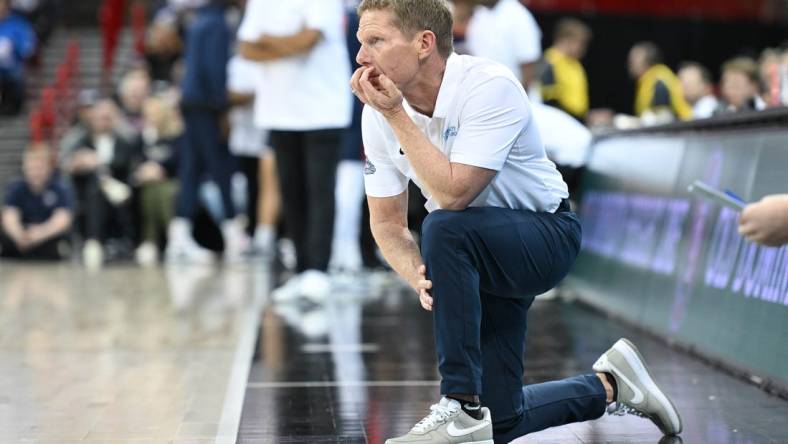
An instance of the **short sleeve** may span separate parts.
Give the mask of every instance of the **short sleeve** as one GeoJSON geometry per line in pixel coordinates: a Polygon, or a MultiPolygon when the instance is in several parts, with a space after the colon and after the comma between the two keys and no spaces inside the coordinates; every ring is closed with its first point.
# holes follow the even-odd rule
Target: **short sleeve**
{"type": "Polygon", "coordinates": [[[237,39],[241,41],[256,41],[261,37],[264,31],[262,22],[260,17],[265,17],[265,0],[248,0],[242,21],[237,34],[237,39]]]}
{"type": "Polygon", "coordinates": [[[519,64],[524,64],[536,62],[540,59],[542,54],[541,47],[541,32],[536,21],[530,12],[523,6],[519,13],[511,14],[510,37],[512,44],[512,48],[515,58],[519,64]]]}
{"type": "Polygon", "coordinates": [[[306,0],[304,8],[304,22],[306,28],[319,30],[325,35],[333,34],[342,29],[344,22],[344,8],[343,3],[339,0],[306,0]]]}
{"type": "Polygon", "coordinates": [[[396,196],[407,190],[408,178],[396,168],[389,155],[386,138],[382,128],[371,108],[365,107],[362,116],[362,131],[366,161],[364,169],[365,188],[367,196],[376,197],[387,197],[396,196]]]}
{"type": "Polygon", "coordinates": [[[451,162],[464,164],[499,171],[501,170],[512,148],[530,119],[530,112],[525,95],[520,86],[511,79],[501,76],[490,79],[479,85],[475,86],[461,109],[458,132],[449,156],[451,162]]]}
{"type": "Polygon", "coordinates": [[[65,185],[62,181],[57,180],[54,184],[53,189],[57,196],[57,201],[55,205],[55,208],[73,211],[74,207],[74,200],[70,188],[65,185]]]}
{"type": "Polygon", "coordinates": [[[24,185],[23,181],[18,181],[11,184],[8,189],[6,193],[4,201],[4,205],[8,207],[20,208],[22,205],[23,193],[24,185]]]}

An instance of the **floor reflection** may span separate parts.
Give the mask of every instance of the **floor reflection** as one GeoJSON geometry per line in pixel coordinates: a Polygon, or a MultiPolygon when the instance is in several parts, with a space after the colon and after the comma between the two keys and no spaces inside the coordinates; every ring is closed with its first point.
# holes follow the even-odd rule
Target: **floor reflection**
{"type": "Polygon", "coordinates": [[[140,442],[173,442],[180,439],[215,439],[244,315],[255,296],[269,289],[259,289],[269,278],[257,278],[251,267],[227,269],[142,269],[124,266],[109,267],[95,274],[67,264],[49,265],[3,263],[0,269],[0,442],[35,441],[65,443],[74,441],[113,442],[136,440],[140,442]]]}
{"type": "MultiPolygon", "coordinates": [[[[251,443],[381,443],[411,427],[438,396],[438,378],[434,353],[431,315],[420,308],[407,289],[389,277],[380,276],[376,279],[340,282],[324,305],[302,301],[267,306],[263,316],[259,357],[250,374],[238,442],[251,443]]],[[[605,417],[600,420],[546,430],[520,439],[515,443],[738,443],[788,442],[788,426],[780,418],[788,417],[788,404],[688,357],[671,351],[659,343],[580,306],[559,301],[537,301],[529,314],[529,333],[524,383],[535,383],[587,372],[599,354],[622,335],[637,342],[660,382],[673,396],[685,419],[685,431],[681,437],[664,438],[650,422],[636,417],[605,417]]]]}

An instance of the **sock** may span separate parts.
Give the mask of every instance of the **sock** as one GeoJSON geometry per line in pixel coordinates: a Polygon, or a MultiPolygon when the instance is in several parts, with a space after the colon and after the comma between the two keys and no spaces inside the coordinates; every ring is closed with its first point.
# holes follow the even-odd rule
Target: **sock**
{"type": "Polygon", "coordinates": [[[254,234],[254,242],[255,246],[261,249],[267,250],[271,250],[273,247],[275,239],[275,230],[274,226],[261,224],[256,226],[254,234]]]}
{"type": "Polygon", "coordinates": [[[483,414],[481,408],[481,404],[467,401],[447,396],[448,398],[453,399],[459,402],[463,411],[474,419],[479,420],[483,419],[483,414]]]}
{"type": "Polygon", "coordinates": [[[607,379],[609,384],[612,386],[613,390],[613,402],[617,402],[618,398],[618,392],[617,383],[615,377],[610,373],[604,372],[606,373],[604,373],[607,379]]]}

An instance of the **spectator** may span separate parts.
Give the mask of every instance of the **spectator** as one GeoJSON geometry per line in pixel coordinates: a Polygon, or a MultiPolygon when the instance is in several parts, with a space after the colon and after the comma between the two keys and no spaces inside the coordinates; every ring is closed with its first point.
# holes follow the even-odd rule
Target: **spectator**
{"type": "Polygon", "coordinates": [[[749,204],[742,212],[739,224],[739,233],[747,239],[767,246],[776,247],[788,244],[788,193],[779,195],[768,195],[756,203],[749,204]]]}
{"type": "Polygon", "coordinates": [[[276,292],[274,297],[283,298],[305,295],[323,299],[331,289],[326,272],[330,258],[335,209],[335,191],[336,173],[344,130],[351,124],[352,102],[348,82],[350,75],[345,37],[344,7],[342,0],[308,0],[300,2],[285,2],[269,0],[251,0],[239,31],[240,53],[245,58],[262,62],[264,82],[259,82],[255,121],[259,126],[271,129],[271,144],[275,151],[283,199],[284,221],[296,246],[298,277],[276,292]]]}
{"type": "Polygon", "coordinates": [[[104,251],[103,242],[112,238],[116,240],[117,255],[130,253],[133,234],[130,211],[127,204],[131,194],[129,183],[132,167],[139,154],[138,143],[126,139],[118,130],[119,120],[117,107],[111,99],[102,99],[90,111],[89,131],[75,147],[74,151],[61,153],[61,163],[63,170],[71,179],[76,196],[80,232],[86,241],[82,253],[84,264],[90,268],[100,267],[104,260],[104,251]]]}
{"type": "Polygon", "coordinates": [[[147,30],[145,48],[145,58],[147,62],[150,75],[153,81],[159,81],[174,82],[174,68],[182,56],[183,43],[178,31],[177,23],[173,20],[168,20],[160,19],[153,22],[147,30]]]}
{"type": "Polygon", "coordinates": [[[721,103],[715,113],[720,114],[752,110],[760,110],[765,108],[765,104],[759,96],[759,80],[758,67],[755,61],[747,57],[736,57],[725,62],[722,67],[721,86],[721,103]]]}
{"type": "Polygon", "coordinates": [[[590,28],[579,20],[569,18],[560,20],[556,26],[553,46],[545,52],[546,68],[542,76],[541,94],[545,103],[563,110],[581,121],[585,118],[589,108],[589,102],[588,85],[586,73],[580,61],[584,57],[591,34],[590,28]]]}
{"type": "Polygon", "coordinates": [[[79,92],[76,102],[77,106],[74,122],[72,124],[62,137],[59,144],[59,153],[65,153],[72,152],[76,150],[90,131],[90,114],[94,105],[99,101],[100,97],[98,90],[92,89],[85,89],[79,92]]]}
{"type": "Polygon", "coordinates": [[[24,155],[23,166],[24,178],[11,184],[8,189],[2,214],[2,223],[0,252],[3,257],[31,259],[61,259],[61,254],[59,246],[66,236],[71,226],[73,210],[72,198],[67,190],[53,173],[51,156],[47,147],[31,147],[24,155]]]}
{"type": "Polygon", "coordinates": [[[541,32],[535,19],[525,6],[518,0],[460,0],[466,2],[470,1],[476,6],[468,23],[465,36],[466,48],[470,54],[495,60],[509,67],[528,91],[536,77],[536,66],[541,56],[541,32]]]}
{"type": "Polygon", "coordinates": [[[242,159],[254,159],[255,174],[248,174],[249,185],[257,188],[250,191],[249,196],[257,196],[256,205],[249,205],[256,210],[254,216],[249,218],[256,221],[253,242],[256,252],[265,258],[275,257],[276,237],[276,227],[279,217],[281,201],[274,154],[269,145],[269,132],[255,124],[254,117],[255,96],[260,68],[258,64],[236,55],[231,60],[228,66],[228,86],[233,108],[230,114],[230,148],[232,153],[242,159]]]}
{"type": "Polygon", "coordinates": [[[765,48],[762,52],[758,61],[759,83],[760,96],[766,106],[773,107],[780,106],[781,100],[781,55],[779,50],[774,48],[765,48]]]}
{"type": "Polygon", "coordinates": [[[158,241],[163,237],[168,226],[174,216],[175,206],[177,167],[179,138],[182,132],[182,123],[175,107],[157,96],[146,99],[143,109],[144,125],[142,133],[142,155],[140,164],[134,169],[133,182],[139,187],[141,208],[142,242],[134,254],[139,265],[154,265],[158,260],[158,241]]]}
{"type": "Polygon", "coordinates": [[[693,119],[699,119],[707,118],[712,116],[719,103],[713,92],[712,78],[708,70],[703,66],[696,62],[685,62],[679,67],[678,76],[681,82],[682,89],[686,102],[693,107],[693,119]]]}
{"type": "Polygon", "coordinates": [[[10,8],[10,0],[0,0],[0,98],[0,114],[13,115],[20,113],[25,97],[24,70],[24,61],[34,53],[36,47],[36,39],[32,28],[26,19],[12,12],[10,8]]]}
{"type": "Polygon", "coordinates": [[[176,215],[169,227],[169,240],[166,254],[169,261],[210,262],[214,258],[212,253],[198,245],[192,236],[192,220],[196,212],[199,186],[206,172],[220,189],[224,220],[221,225],[225,248],[224,259],[231,261],[241,259],[246,250],[246,238],[240,219],[236,219],[236,210],[233,204],[231,189],[232,159],[224,142],[220,124],[228,105],[226,68],[228,63],[231,37],[225,18],[225,7],[221,1],[194,0],[191,5],[195,13],[187,32],[185,51],[185,74],[182,84],[181,106],[185,124],[184,143],[180,158],[179,172],[180,188],[177,200],[176,215]]]}
{"type": "Polygon", "coordinates": [[[38,55],[41,47],[45,46],[55,28],[56,22],[58,21],[61,10],[60,0],[11,0],[11,5],[12,9],[24,17],[31,25],[37,39],[39,48],[34,56],[34,61],[38,64],[38,55]]]}
{"type": "Polygon", "coordinates": [[[120,107],[124,117],[124,122],[128,123],[130,132],[127,137],[139,136],[143,128],[143,106],[146,100],[151,95],[151,80],[149,74],[145,69],[137,68],[129,71],[122,77],[118,90],[118,99],[120,107]]]}
{"type": "Polygon", "coordinates": [[[654,118],[660,122],[677,119],[686,120],[692,117],[692,109],[684,99],[679,80],[667,65],[662,64],[662,55],[660,49],[652,42],[640,42],[633,46],[629,52],[628,63],[629,73],[637,82],[635,104],[635,115],[644,119],[654,118]]]}

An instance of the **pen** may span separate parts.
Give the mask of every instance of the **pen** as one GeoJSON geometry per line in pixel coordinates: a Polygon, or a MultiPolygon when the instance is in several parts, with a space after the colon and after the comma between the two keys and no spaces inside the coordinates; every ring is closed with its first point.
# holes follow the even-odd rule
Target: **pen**
{"type": "Polygon", "coordinates": [[[730,190],[729,189],[725,189],[724,192],[727,196],[737,201],[742,204],[746,204],[746,202],[740,197],[734,193],[730,190]]]}

